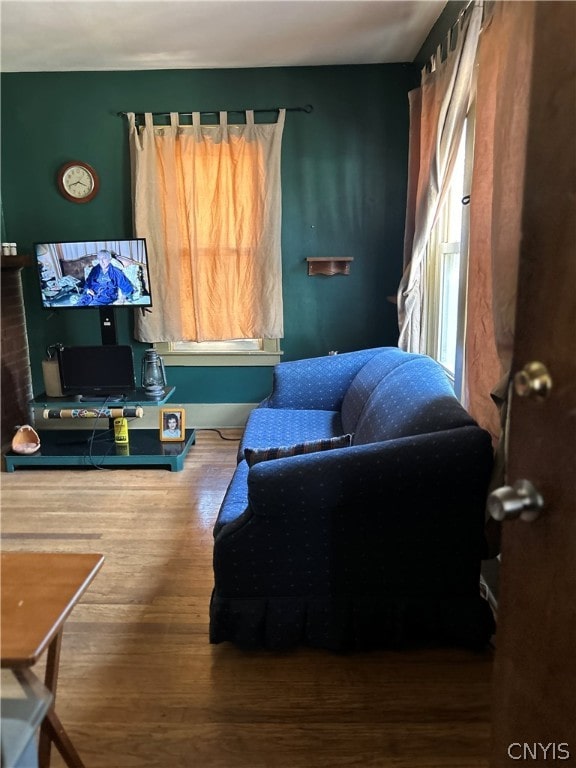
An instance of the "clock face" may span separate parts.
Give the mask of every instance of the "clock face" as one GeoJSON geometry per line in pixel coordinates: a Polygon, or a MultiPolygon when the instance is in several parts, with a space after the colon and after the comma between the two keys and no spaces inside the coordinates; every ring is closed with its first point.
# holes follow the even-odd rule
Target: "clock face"
{"type": "Polygon", "coordinates": [[[64,173],[63,182],[65,188],[69,194],[76,198],[81,198],[85,197],[91,193],[94,187],[94,180],[91,174],[84,168],[80,166],[73,166],[64,173]]]}
{"type": "Polygon", "coordinates": [[[95,171],[87,164],[75,161],[68,163],[61,167],[58,173],[58,183],[60,191],[68,200],[79,203],[90,201],[97,193],[99,184],[98,177],[95,171]]]}

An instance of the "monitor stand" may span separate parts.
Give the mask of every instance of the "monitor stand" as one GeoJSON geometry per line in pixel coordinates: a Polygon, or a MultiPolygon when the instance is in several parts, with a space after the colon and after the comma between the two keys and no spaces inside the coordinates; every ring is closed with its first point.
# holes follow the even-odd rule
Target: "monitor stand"
{"type": "Polygon", "coordinates": [[[102,344],[105,345],[117,345],[117,340],[114,307],[110,306],[106,307],[100,307],[99,311],[100,315],[100,321],[102,344]]]}

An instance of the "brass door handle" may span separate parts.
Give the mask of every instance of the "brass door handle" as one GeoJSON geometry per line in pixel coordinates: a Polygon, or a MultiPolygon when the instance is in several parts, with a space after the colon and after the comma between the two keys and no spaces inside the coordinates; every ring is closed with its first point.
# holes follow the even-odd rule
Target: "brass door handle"
{"type": "Polygon", "coordinates": [[[542,362],[534,361],[526,364],[523,369],[515,374],[514,379],[514,387],[516,394],[522,397],[531,397],[537,399],[543,399],[547,397],[552,388],[552,380],[547,368],[542,362]]]}

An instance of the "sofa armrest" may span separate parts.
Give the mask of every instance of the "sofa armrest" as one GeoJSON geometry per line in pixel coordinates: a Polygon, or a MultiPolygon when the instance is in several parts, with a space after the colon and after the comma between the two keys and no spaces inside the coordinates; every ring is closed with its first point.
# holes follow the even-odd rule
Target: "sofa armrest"
{"type": "Polygon", "coordinates": [[[218,594],[227,595],[246,577],[244,588],[253,594],[280,594],[287,588],[286,577],[305,593],[327,594],[334,589],[333,574],[329,568],[314,568],[314,562],[338,561],[342,578],[350,582],[350,573],[358,570],[358,578],[375,585],[383,580],[397,583],[397,588],[409,592],[414,581],[413,572],[430,571],[430,590],[442,589],[442,580],[453,579],[454,572],[460,573],[463,593],[476,590],[483,542],[485,500],[493,459],[490,435],[479,427],[471,426],[430,434],[265,462],[252,466],[248,475],[248,508],[242,516],[222,529],[215,540],[214,559],[218,594]],[[225,565],[231,551],[235,562],[251,563],[241,574],[225,565]],[[310,567],[304,567],[308,556],[310,567]]]}
{"type": "Polygon", "coordinates": [[[274,367],[272,394],[261,404],[265,407],[298,409],[339,411],[349,385],[360,369],[373,357],[381,352],[386,348],[375,348],[366,350],[279,363],[274,367]]]}
{"type": "Polygon", "coordinates": [[[449,505],[454,497],[461,494],[472,499],[485,491],[493,465],[493,452],[490,435],[478,426],[467,426],[443,431],[263,462],[252,467],[248,475],[248,496],[255,515],[281,515],[289,508],[316,515],[319,509],[341,506],[342,502],[382,499],[388,509],[393,502],[405,506],[412,501],[425,501],[437,495],[443,504],[449,505]]]}

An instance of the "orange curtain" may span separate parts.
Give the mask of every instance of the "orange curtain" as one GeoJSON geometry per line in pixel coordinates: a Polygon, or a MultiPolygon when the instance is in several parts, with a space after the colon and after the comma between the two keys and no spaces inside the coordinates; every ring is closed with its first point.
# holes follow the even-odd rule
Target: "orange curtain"
{"type": "Polygon", "coordinates": [[[497,439],[501,430],[501,418],[496,403],[505,399],[513,346],[518,259],[521,234],[521,209],[528,116],[529,72],[532,65],[531,30],[533,19],[532,3],[501,2],[493,4],[492,15],[485,24],[479,40],[474,159],[471,194],[469,259],[464,402],[471,415],[497,439]]]}
{"type": "Polygon", "coordinates": [[[213,341],[248,338],[278,338],[283,337],[280,232],[281,219],[280,152],[285,110],[280,110],[278,122],[273,124],[255,124],[252,111],[246,112],[246,124],[228,125],[227,113],[221,112],[218,126],[200,125],[200,113],[193,113],[193,125],[179,125],[177,113],[171,113],[170,126],[154,126],[151,113],[145,114],[145,125],[138,130],[133,114],[129,114],[135,230],[148,244],[153,300],[153,311],[136,317],[135,336],[142,341],[213,341]]]}

